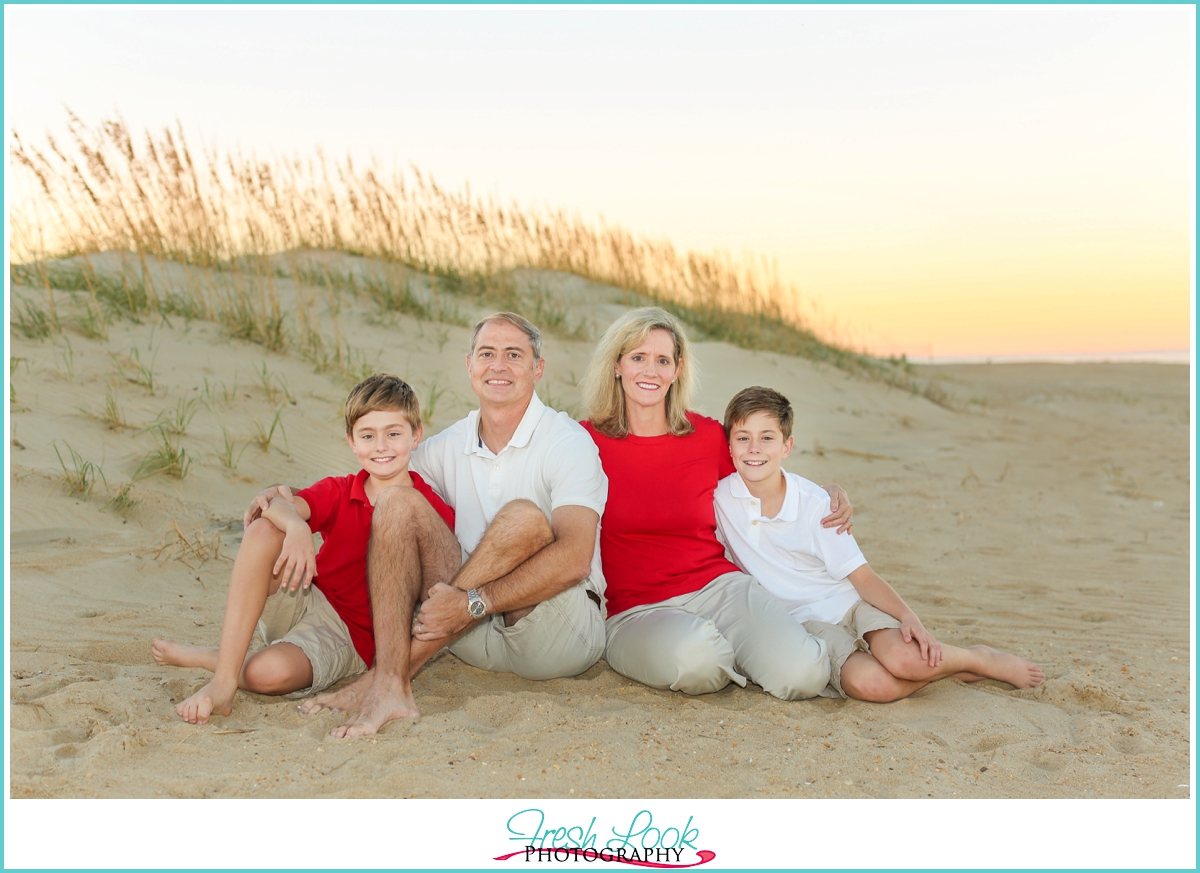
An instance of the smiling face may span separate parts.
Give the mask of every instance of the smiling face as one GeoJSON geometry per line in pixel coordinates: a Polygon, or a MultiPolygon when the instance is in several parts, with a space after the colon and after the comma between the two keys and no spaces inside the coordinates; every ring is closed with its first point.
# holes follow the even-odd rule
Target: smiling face
{"type": "Polygon", "coordinates": [[[793,437],[784,438],[777,418],[761,410],[752,414],[742,421],[734,424],[730,436],[730,450],[734,464],[742,479],[748,483],[772,482],[772,477],[780,478],[782,460],[790,455],[793,445],[793,437]]]}
{"type": "Polygon", "coordinates": [[[679,373],[680,365],[675,356],[675,340],[667,330],[657,329],[651,331],[643,342],[621,355],[616,364],[616,374],[620,378],[627,405],[635,405],[645,408],[660,406],[665,407],[668,390],[679,373]]]}
{"type": "Polygon", "coordinates": [[[535,358],[529,336],[519,328],[505,320],[486,323],[477,334],[474,348],[467,358],[467,365],[473,390],[479,399],[481,408],[511,405],[527,406],[542,375],[545,359],[535,358]]]}
{"type": "Polygon", "coordinates": [[[422,431],[419,427],[414,431],[403,412],[399,410],[376,410],[365,414],[355,421],[346,439],[362,466],[369,474],[375,485],[380,487],[402,482],[402,477],[407,475],[410,457],[420,440],[422,431]]]}

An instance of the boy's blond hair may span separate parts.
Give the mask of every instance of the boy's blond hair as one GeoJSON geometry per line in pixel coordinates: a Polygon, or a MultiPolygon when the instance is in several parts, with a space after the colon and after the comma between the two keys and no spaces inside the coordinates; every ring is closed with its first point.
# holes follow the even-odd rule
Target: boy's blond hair
{"type": "Polygon", "coordinates": [[[672,336],[675,361],[680,368],[675,382],[667,387],[666,410],[669,432],[677,436],[688,435],[695,429],[686,415],[698,381],[696,366],[692,360],[690,346],[682,324],[676,317],[658,307],[646,307],[633,310],[618,318],[606,331],[598,343],[581,386],[590,422],[601,434],[618,439],[628,436],[629,424],[625,396],[619,379],[615,378],[615,369],[621,357],[645,341],[653,330],[663,330],[672,336]]]}
{"type": "Polygon", "coordinates": [[[762,412],[777,420],[784,441],[791,436],[793,425],[793,409],[787,398],[774,389],[757,386],[752,386],[738,392],[729,402],[726,409],[723,422],[727,437],[731,435],[734,429],[756,413],[762,412]]]}
{"type": "Polygon", "coordinates": [[[345,417],[347,434],[352,434],[354,423],[367,414],[376,411],[399,411],[404,415],[414,432],[422,426],[419,402],[412,388],[398,377],[387,374],[375,374],[364,380],[354,387],[347,398],[345,406],[345,417]]]}

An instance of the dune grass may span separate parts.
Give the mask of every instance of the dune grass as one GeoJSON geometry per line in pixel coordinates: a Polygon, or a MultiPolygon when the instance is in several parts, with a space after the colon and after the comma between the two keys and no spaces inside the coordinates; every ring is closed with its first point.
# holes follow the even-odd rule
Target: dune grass
{"type": "Polygon", "coordinates": [[[96,463],[85,459],[68,444],[65,444],[71,461],[69,466],[62,456],[56,443],[52,444],[62,470],[59,476],[60,481],[68,494],[88,500],[97,482],[105,480],[102,463],[96,463]]]}
{"type": "Polygon", "coordinates": [[[163,424],[156,424],[149,429],[156,439],[156,448],[145,455],[132,476],[132,482],[151,476],[163,475],[182,480],[190,469],[191,458],[185,449],[179,445],[177,439],[173,439],[169,430],[163,424]]]}
{"type": "Polygon", "coordinates": [[[32,337],[60,327],[51,288],[86,295],[82,331],[101,336],[114,318],[138,320],[154,315],[216,321],[233,336],[279,352],[292,345],[319,367],[352,375],[359,371],[339,323],[341,294],[367,295],[383,311],[461,325],[467,321],[456,301],[486,301],[489,307],[520,309],[549,330],[573,338],[590,338],[596,326],[573,320],[564,302],[536,288],[518,290],[512,272],[518,269],[563,271],[625,290],[631,303],[653,302],[668,308],[705,336],[740,346],[806,357],[918,391],[917,381],[904,360],[881,360],[832,344],[814,330],[800,294],[766,260],[678,251],[669,241],[644,239],[612,224],[591,225],[563,210],[523,209],[443,188],[417,168],[386,173],[377,163],[330,162],[320,150],[309,156],[278,156],[266,161],[236,152],[191,148],[181,126],[136,138],[119,117],[91,127],[68,113],[69,145],[50,139],[37,148],[13,133],[12,165],[31,183],[35,194],[13,211],[12,282],[47,291],[47,310],[21,309],[17,329],[32,337]],[[363,256],[385,265],[377,275],[340,275],[312,256],[324,250],[363,256]],[[285,276],[298,284],[294,332],[287,329],[276,282],[285,276]],[[96,268],[96,254],[131,251],[115,274],[96,268]],[[331,337],[312,308],[320,294],[329,302],[331,337]],[[171,283],[164,281],[163,261],[183,266],[171,283]]]}

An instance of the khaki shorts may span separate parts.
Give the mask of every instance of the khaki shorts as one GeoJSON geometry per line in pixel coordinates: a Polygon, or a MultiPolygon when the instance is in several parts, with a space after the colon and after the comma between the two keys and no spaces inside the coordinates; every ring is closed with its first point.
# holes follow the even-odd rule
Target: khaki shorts
{"type": "Polygon", "coordinates": [[[819,696],[848,698],[842,688],[840,678],[841,669],[850,655],[856,651],[871,652],[864,638],[865,633],[887,628],[898,628],[902,625],[897,619],[860,599],[848,611],[838,625],[813,620],[801,622],[807,631],[826,642],[830,660],[830,678],[828,686],[819,696]]]}
{"type": "Polygon", "coordinates": [[[321,691],[342,679],[364,672],[367,668],[354,646],[347,626],[329,603],[324,594],[314,585],[306,590],[278,591],[268,598],[256,629],[256,636],[266,645],[284,642],[298,646],[310,661],[313,671],[313,684],[308,688],[285,695],[290,698],[297,698],[321,691]]]}
{"type": "Polygon", "coordinates": [[[604,652],[605,630],[599,607],[588,595],[582,584],[578,584],[537,605],[532,612],[509,627],[505,626],[503,615],[493,615],[483,619],[447,647],[455,656],[471,666],[494,672],[512,672],[526,679],[541,680],[574,676],[584,672],[596,663],[604,652]]]}

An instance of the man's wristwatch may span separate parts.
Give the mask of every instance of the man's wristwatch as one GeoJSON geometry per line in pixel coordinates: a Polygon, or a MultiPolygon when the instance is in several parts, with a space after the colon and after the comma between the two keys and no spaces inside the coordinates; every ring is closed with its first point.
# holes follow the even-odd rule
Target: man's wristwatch
{"type": "Polygon", "coordinates": [[[468,611],[473,619],[479,619],[485,617],[487,610],[486,605],[476,589],[471,589],[467,591],[468,603],[468,611]]]}

